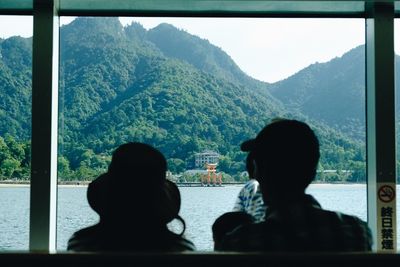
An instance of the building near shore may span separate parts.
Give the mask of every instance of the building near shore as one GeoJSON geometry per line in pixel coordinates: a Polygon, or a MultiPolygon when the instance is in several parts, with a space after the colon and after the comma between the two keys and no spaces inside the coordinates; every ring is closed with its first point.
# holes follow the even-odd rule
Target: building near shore
{"type": "Polygon", "coordinates": [[[220,154],[214,151],[209,150],[205,150],[204,152],[198,153],[195,154],[195,167],[198,168],[204,168],[206,164],[218,164],[219,160],[220,154]]]}

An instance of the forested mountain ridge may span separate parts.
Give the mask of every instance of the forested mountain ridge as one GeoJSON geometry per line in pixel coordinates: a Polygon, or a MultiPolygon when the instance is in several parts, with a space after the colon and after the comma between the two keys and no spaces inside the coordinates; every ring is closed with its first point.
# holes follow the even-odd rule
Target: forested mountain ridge
{"type": "MultiPolygon", "coordinates": [[[[310,119],[319,121],[335,129],[351,139],[360,141],[363,147],[365,146],[365,118],[365,91],[366,87],[365,74],[365,46],[361,45],[343,54],[345,55],[335,58],[325,63],[315,63],[289,77],[270,86],[269,90],[272,95],[281,101],[288,110],[292,112],[299,112],[305,115],[310,119]]],[[[395,55],[395,64],[396,116],[398,119],[400,112],[400,95],[399,91],[400,79],[400,60],[400,56],[395,55]]],[[[398,129],[396,133],[397,140],[400,140],[400,132],[398,129]]],[[[400,142],[397,142],[397,151],[400,151],[400,142]]],[[[399,121],[396,119],[396,128],[399,129],[399,121]]],[[[397,165],[400,166],[400,161],[397,159],[397,165]]]]}
{"type": "Polygon", "coordinates": [[[226,79],[245,84],[254,88],[252,90],[260,89],[267,93],[265,89],[269,86],[267,83],[259,81],[249,76],[242,71],[231,58],[231,57],[220,48],[213,45],[207,40],[201,38],[187,33],[186,31],[180,30],[169,24],[163,23],[148,31],[147,38],[159,48],[165,56],[182,60],[194,66],[198,69],[214,75],[218,77],[223,77],[226,79]]]}
{"type": "Polygon", "coordinates": [[[5,40],[0,39],[0,90],[1,94],[0,101],[0,125],[1,133],[6,132],[14,136],[17,136],[23,139],[27,139],[30,135],[31,126],[30,122],[31,106],[31,56],[32,51],[31,38],[12,37],[5,40]]]}
{"type": "MultiPolygon", "coordinates": [[[[361,143],[347,138],[314,119],[307,119],[303,114],[290,112],[265,89],[270,85],[254,80],[243,73],[224,51],[197,37],[164,24],[148,31],[136,23],[124,28],[116,18],[80,18],[62,27],[60,35],[60,134],[59,143],[60,151],[59,164],[60,176],[66,179],[84,179],[91,178],[106,168],[112,150],[120,144],[130,141],[145,142],[156,146],[167,156],[170,168],[175,173],[192,167],[194,153],[210,148],[221,153],[220,170],[235,175],[244,171],[244,153],[239,152],[239,144],[248,138],[254,137],[269,119],[276,117],[295,117],[309,122],[320,136],[322,153],[321,169],[362,169],[364,154],[361,143]],[[190,51],[191,44],[196,44],[195,49],[190,51]],[[174,32],[173,38],[168,37],[174,32]]],[[[0,84],[0,94],[8,95],[8,90],[13,90],[15,103],[1,103],[0,107],[5,115],[11,114],[14,106],[23,106],[28,118],[15,116],[15,128],[22,131],[12,130],[8,124],[0,126],[0,137],[8,133],[24,143],[29,137],[29,128],[22,125],[30,121],[30,83],[26,86],[29,90],[21,90],[15,81],[17,73],[8,64],[5,69],[11,73],[0,76],[7,79],[11,85],[7,87],[0,84]]],[[[26,50],[29,55],[18,75],[25,73],[23,80],[30,81],[30,51],[26,50]]],[[[12,154],[11,152],[5,156],[0,156],[0,163],[12,154]]],[[[25,49],[23,44],[15,44],[16,49],[25,49]]],[[[0,42],[2,54],[4,44],[8,39],[0,42]]],[[[15,175],[19,176],[19,169],[15,167],[15,175]]],[[[6,62],[0,58],[0,66],[6,62]]],[[[12,143],[9,137],[6,145],[12,143]]],[[[29,44],[31,39],[23,39],[29,44]]]]}
{"type": "Polygon", "coordinates": [[[243,158],[233,144],[238,144],[246,137],[254,136],[270,117],[281,116],[285,114],[283,109],[274,98],[265,96],[265,92],[252,89],[234,79],[219,76],[198,68],[188,62],[168,57],[146,37],[148,32],[137,24],[126,27],[124,31],[118,20],[107,18],[108,22],[99,22],[95,19],[84,18],[75,21],[61,29],[61,90],[64,96],[61,113],[64,121],[63,136],[63,148],[72,168],[78,168],[83,160],[73,160],[77,142],[86,148],[90,148],[94,154],[111,151],[118,144],[134,140],[156,145],[167,157],[188,167],[193,161],[193,153],[208,149],[214,149],[227,156],[226,169],[243,169],[243,164],[232,167],[234,163],[241,162],[243,158]],[[77,27],[96,35],[93,41],[89,34],[83,41],[76,37],[77,27]],[[103,24],[107,25],[106,29],[98,30],[103,24]],[[103,46],[102,40],[106,40],[107,45],[103,46]]]}
{"type": "MultiPolygon", "coordinates": [[[[312,119],[323,122],[329,126],[338,130],[352,138],[364,141],[365,135],[365,46],[361,45],[344,54],[343,56],[335,58],[325,63],[315,63],[300,71],[286,79],[271,85],[269,88],[270,93],[284,104],[284,106],[293,112],[298,111],[312,119]]],[[[400,69],[396,68],[396,91],[398,91],[400,80],[400,69]]],[[[396,55],[396,65],[400,64],[400,57],[396,55]]],[[[399,94],[396,94],[397,102],[399,101],[399,94]]],[[[399,113],[399,106],[397,106],[397,113],[399,113]]]]}

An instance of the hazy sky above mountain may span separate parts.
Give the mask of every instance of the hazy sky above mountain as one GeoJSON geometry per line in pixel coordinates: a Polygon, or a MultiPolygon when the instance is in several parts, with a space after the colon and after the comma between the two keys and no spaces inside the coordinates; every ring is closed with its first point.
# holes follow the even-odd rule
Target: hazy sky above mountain
{"type": "MultiPolygon", "coordinates": [[[[269,82],[274,82],[285,78],[315,62],[325,62],[348,51],[353,48],[364,43],[364,19],[282,19],[226,18],[119,18],[123,25],[127,25],[134,21],[141,23],[147,29],[152,28],[163,22],[169,23],[192,34],[208,40],[228,53],[241,69],[254,78],[269,82]]],[[[15,35],[27,37],[32,36],[32,17],[0,16],[0,38],[5,38],[15,35]]],[[[67,24],[75,18],[63,17],[60,23],[67,24]]],[[[396,53],[400,53],[400,42],[396,42],[396,53]]],[[[395,31],[400,32],[400,23],[396,23],[395,31]]]]}
{"type": "MultiPolygon", "coordinates": [[[[359,45],[364,43],[364,21],[360,19],[356,20],[288,19],[220,18],[172,18],[168,19],[158,18],[141,18],[137,20],[147,29],[154,27],[162,21],[172,24],[179,28],[208,40],[228,53],[244,72],[253,77],[263,81],[272,82],[278,81],[287,77],[315,62],[324,62],[342,54],[359,45]]],[[[130,23],[132,18],[121,18],[123,24],[130,23]]]]}

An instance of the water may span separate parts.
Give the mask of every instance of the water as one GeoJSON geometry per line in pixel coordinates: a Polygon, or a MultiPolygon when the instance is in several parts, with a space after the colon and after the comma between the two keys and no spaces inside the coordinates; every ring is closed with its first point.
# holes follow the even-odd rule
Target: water
{"type": "MultiPolygon", "coordinates": [[[[212,187],[180,187],[182,198],[181,216],[185,219],[187,226],[186,237],[194,242],[198,250],[212,250],[212,244],[211,226],[217,217],[223,213],[231,210],[241,186],[212,187]]],[[[27,250],[29,234],[29,187],[0,187],[0,250],[27,250]]],[[[58,206],[57,245],[58,250],[65,250],[67,242],[72,233],[79,229],[93,224],[98,221],[98,216],[90,209],[86,199],[86,187],[59,187],[58,206]]],[[[311,185],[308,192],[316,197],[325,209],[335,210],[354,215],[364,220],[367,218],[366,203],[366,185],[311,185]]]]}
{"type": "Polygon", "coordinates": [[[29,224],[29,187],[0,187],[0,250],[10,249],[17,250],[27,250],[29,242],[29,234],[28,230],[29,224]]]}

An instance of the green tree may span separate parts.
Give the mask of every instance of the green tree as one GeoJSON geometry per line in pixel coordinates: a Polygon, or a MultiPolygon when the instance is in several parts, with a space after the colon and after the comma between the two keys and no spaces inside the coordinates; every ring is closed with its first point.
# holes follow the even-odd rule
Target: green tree
{"type": "Polygon", "coordinates": [[[82,165],[76,170],[74,174],[75,178],[74,180],[85,181],[92,180],[100,174],[100,173],[84,165],[82,165]]]}
{"type": "Polygon", "coordinates": [[[62,156],[59,156],[58,159],[58,174],[59,180],[69,180],[71,177],[71,171],[68,159],[62,156]]]}
{"type": "Polygon", "coordinates": [[[177,158],[172,158],[167,160],[168,165],[168,169],[173,173],[180,173],[186,170],[186,166],[185,162],[181,159],[177,158]]]}
{"type": "Polygon", "coordinates": [[[349,171],[351,172],[348,178],[348,181],[353,182],[365,182],[366,180],[366,166],[365,162],[355,161],[351,161],[349,164],[349,171]]]}
{"type": "Polygon", "coordinates": [[[6,179],[11,179],[14,173],[18,170],[20,166],[20,162],[18,160],[14,159],[6,158],[8,159],[3,160],[0,167],[3,177],[8,178],[6,179]]]}

